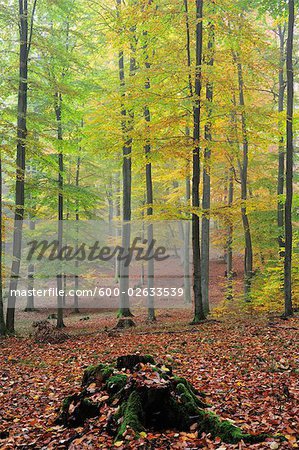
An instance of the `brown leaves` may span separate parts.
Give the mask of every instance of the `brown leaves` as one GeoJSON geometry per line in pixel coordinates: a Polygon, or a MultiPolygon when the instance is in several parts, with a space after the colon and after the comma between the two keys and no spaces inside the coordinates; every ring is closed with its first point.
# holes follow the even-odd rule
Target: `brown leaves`
{"type": "MultiPolygon", "coordinates": [[[[104,399],[99,418],[90,420],[83,429],[67,430],[59,426],[52,426],[62,399],[75,389],[79,391],[82,372],[87,365],[111,361],[121,354],[139,351],[171,362],[177,373],[187,378],[201,391],[207,392],[209,396],[208,402],[214,405],[214,410],[224,418],[230,417],[246,431],[267,432],[273,435],[282,434],[288,439],[285,443],[273,438],[261,444],[228,445],[207,435],[197,436],[197,427],[192,425],[189,432],[184,434],[167,431],[156,433],[148,432],[137,440],[125,440],[121,445],[126,449],[134,448],[177,449],[199,448],[211,450],[229,450],[238,449],[267,450],[274,441],[280,450],[298,448],[299,410],[298,404],[299,398],[298,363],[299,347],[293,332],[285,327],[269,328],[263,318],[226,320],[221,323],[209,323],[201,325],[195,333],[186,324],[190,318],[187,313],[181,311],[161,318],[156,326],[161,330],[185,330],[184,333],[172,334],[165,333],[140,335],[140,331],[152,331],[148,325],[112,336],[102,333],[95,335],[74,337],[61,344],[42,346],[34,343],[29,339],[7,338],[1,346],[0,395],[0,434],[8,430],[9,436],[0,441],[0,449],[11,450],[22,448],[45,448],[49,449],[68,448],[73,450],[117,448],[107,430],[107,420],[109,412],[104,399]]],[[[89,321],[90,332],[95,332],[107,325],[112,326],[114,322],[113,315],[89,321]]],[[[148,370],[149,383],[157,383],[160,377],[148,370]]],[[[76,331],[85,325],[81,322],[76,327],[76,331]]],[[[296,319],[292,319],[287,323],[296,325],[296,319]]],[[[143,319],[137,316],[136,323],[140,323],[143,319]]],[[[145,373],[148,369],[146,365],[142,369],[145,373]]],[[[95,389],[91,383],[88,388],[95,389]]]]}

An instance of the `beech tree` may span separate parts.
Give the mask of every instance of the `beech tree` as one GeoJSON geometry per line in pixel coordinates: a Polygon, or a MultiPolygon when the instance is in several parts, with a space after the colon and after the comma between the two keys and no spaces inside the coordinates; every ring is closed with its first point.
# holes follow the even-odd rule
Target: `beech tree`
{"type": "Polygon", "coordinates": [[[192,215],[192,238],[193,260],[193,281],[194,303],[194,317],[193,322],[195,323],[205,319],[203,304],[202,290],[201,267],[200,236],[200,222],[198,212],[200,204],[199,186],[200,180],[200,135],[201,113],[201,93],[202,85],[201,74],[203,42],[203,0],[196,0],[196,63],[195,80],[194,84],[195,88],[193,114],[193,139],[194,143],[193,154],[193,166],[192,189],[192,205],[195,210],[192,215]]]}
{"type": "Polygon", "coordinates": [[[3,224],[2,198],[2,156],[0,152],[0,336],[4,336],[6,333],[6,327],[4,314],[3,295],[3,275],[2,266],[3,262],[2,258],[3,252],[2,246],[3,238],[2,234],[3,224]]]}
{"type": "MultiPolygon", "coordinates": [[[[211,196],[211,154],[212,132],[212,120],[213,108],[212,104],[213,100],[213,83],[211,79],[214,75],[209,71],[207,74],[208,80],[206,84],[207,117],[207,122],[204,131],[205,142],[203,166],[203,183],[202,206],[203,210],[201,239],[202,257],[202,265],[201,269],[202,277],[202,283],[203,303],[205,312],[209,312],[209,275],[210,245],[210,218],[211,196]]],[[[208,69],[212,69],[214,64],[214,43],[215,39],[214,34],[214,25],[210,22],[208,26],[207,62],[208,69]]],[[[210,14],[214,11],[211,9],[210,14]]]]}
{"type": "Polygon", "coordinates": [[[13,248],[13,260],[11,270],[11,277],[10,282],[6,322],[7,330],[12,334],[15,329],[15,312],[16,296],[15,291],[17,287],[20,268],[23,220],[24,219],[25,197],[25,178],[26,156],[27,122],[28,73],[28,64],[33,32],[34,18],[37,2],[37,0],[33,1],[31,12],[29,11],[27,0],[18,0],[19,10],[19,82],[17,116],[17,146],[16,167],[15,190],[15,204],[14,225],[13,248]]]}
{"type": "Polygon", "coordinates": [[[286,190],[285,213],[285,247],[284,270],[284,287],[285,309],[285,315],[289,316],[293,315],[292,295],[292,262],[293,238],[292,215],[293,185],[293,154],[294,150],[293,145],[293,133],[294,87],[293,58],[294,26],[295,17],[294,6],[294,0],[289,0],[288,7],[288,27],[287,50],[286,60],[287,76],[287,106],[286,129],[286,171],[285,176],[286,190]]]}

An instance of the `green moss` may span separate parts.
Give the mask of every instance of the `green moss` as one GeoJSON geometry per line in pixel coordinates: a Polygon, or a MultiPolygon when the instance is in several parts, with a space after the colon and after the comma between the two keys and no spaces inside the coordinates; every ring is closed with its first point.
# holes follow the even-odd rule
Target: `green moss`
{"type": "Polygon", "coordinates": [[[112,375],[113,371],[113,367],[103,364],[99,363],[101,364],[99,364],[95,366],[90,366],[85,369],[82,381],[82,386],[86,386],[92,382],[104,382],[112,375]]]}
{"type": "Polygon", "coordinates": [[[211,433],[212,437],[220,437],[224,442],[233,444],[238,442],[244,438],[244,435],[241,429],[237,427],[230,422],[226,420],[221,420],[214,412],[199,410],[199,432],[211,433]]]}
{"type": "MultiPolygon", "coordinates": [[[[257,435],[245,434],[241,437],[243,441],[251,444],[262,442],[266,440],[268,438],[273,438],[270,434],[262,433],[257,435]]],[[[274,438],[278,439],[282,440],[280,441],[284,441],[287,439],[283,436],[274,436],[274,438]]]]}
{"type": "Polygon", "coordinates": [[[106,386],[109,392],[113,393],[117,393],[122,390],[125,386],[127,382],[127,376],[123,374],[119,374],[109,377],[106,383],[106,386]]]}
{"type": "Polygon", "coordinates": [[[206,406],[206,404],[199,399],[195,394],[191,388],[191,386],[189,382],[183,379],[182,378],[183,381],[177,384],[176,389],[176,393],[179,394],[182,401],[188,411],[190,415],[196,415],[199,408],[207,407],[206,406]]]}
{"type": "Polygon", "coordinates": [[[122,422],[119,428],[116,440],[119,440],[128,427],[132,428],[136,433],[140,432],[144,429],[141,422],[143,418],[143,411],[141,401],[139,396],[137,392],[133,391],[130,395],[127,401],[125,402],[121,411],[122,417],[122,422]]]}
{"type": "Polygon", "coordinates": [[[270,435],[263,433],[258,435],[254,435],[248,434],[243,433],[242,429],[234,425],[228,420],[223,420],[216,415],[215,413],[201,410],[199,414],[200,417],[198,422],[199,424],[199,432],[211,433],[212,437],[220,437],[224,442],[234,444],[238,443],[242,440],[249,443],[255,443],[262,442],[270,436],[270,435]]]}

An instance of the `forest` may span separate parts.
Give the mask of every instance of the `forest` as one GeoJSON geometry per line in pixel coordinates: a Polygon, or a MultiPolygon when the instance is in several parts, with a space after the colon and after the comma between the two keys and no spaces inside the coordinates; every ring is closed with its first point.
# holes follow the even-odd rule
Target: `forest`
{"type": "Polygon", "coordinates": [[[90,449],[105,448],[184,449],[286,449],[299,447],[299,352],[298,331],[299,289],[298,64],[297,0],[0,0],[0,127],[1,133],[0,156],[0,449],[90,449]]]}

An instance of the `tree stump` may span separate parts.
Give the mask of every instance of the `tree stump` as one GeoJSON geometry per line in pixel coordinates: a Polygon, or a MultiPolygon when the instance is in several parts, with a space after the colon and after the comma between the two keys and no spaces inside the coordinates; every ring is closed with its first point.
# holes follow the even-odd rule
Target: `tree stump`
{"type": "Polygon", "coordinates": [[[97,417],[100,413],[100,409],[105,405],[109,407],[109,418],[106,426],[108,431],[114,435],[118,441],[129,428],[136,435],[145,430],[157,430],[175,429],[179,431],[188,431],[196,421],[199,434],[203,432],[210,433],[212,437],[219,437],[226,443],[236,443],[242,440],[253,443],[263,441],[268,435],[253,435],[247,434],[227,420],[223,420],[214,413],[208,410],[204,394],[196,390],[186,379],[173,375],[172,368],[162,364],[156,364],[150,355],[126,355],[118,357],[116,365],[100,364],[96,366],[90,366],[85,370],[82,381],[82,389],[80,393],[71,395],[64,400],[56,423],[69,427],[81,427],[88,418],[97,417]]]}
{"type": "Polygon", "coordinates": [[[117,323],[115,327],[117,329],[124,329],[134,327],[136,326],[134,321],[132,319],[128,318],[120,318],[117,323]]]}

